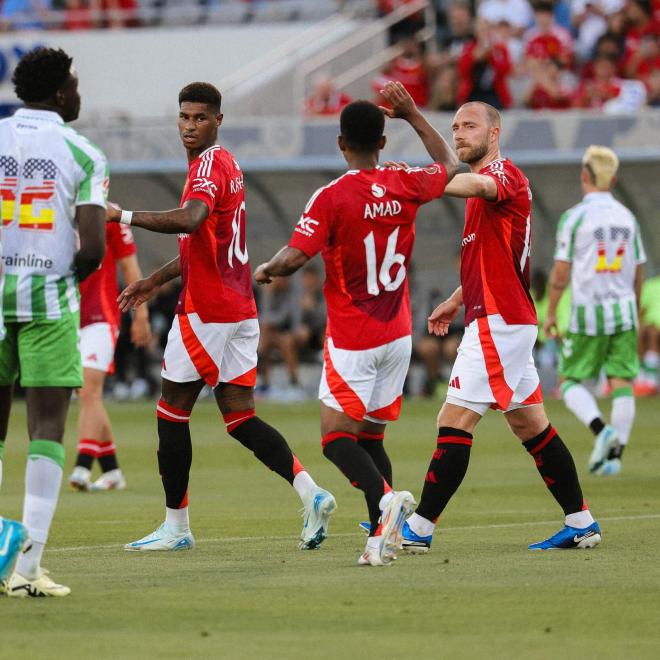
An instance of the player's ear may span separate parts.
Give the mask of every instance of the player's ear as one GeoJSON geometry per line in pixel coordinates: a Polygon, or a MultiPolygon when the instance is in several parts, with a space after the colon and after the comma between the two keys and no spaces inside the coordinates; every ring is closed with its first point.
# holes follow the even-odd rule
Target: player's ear
{"type": "Polygon", "coordinates": [[[224,115],[222,113],[218,113],[216,116],[217,126],[219,127],[222,123],[224,115]]]}
{"type": "Polygon", "coordinates": [[[339,150],[345,153],[346,149],[346,144],[343,136],[339,135],[337,138],[337,142],[339,150]]]}
{"type": "Polygon", "coordinates": [[[387,142],[387,138],[384,134],[380,139],[379,144],[379,150],[383,150],[387,142]]]}

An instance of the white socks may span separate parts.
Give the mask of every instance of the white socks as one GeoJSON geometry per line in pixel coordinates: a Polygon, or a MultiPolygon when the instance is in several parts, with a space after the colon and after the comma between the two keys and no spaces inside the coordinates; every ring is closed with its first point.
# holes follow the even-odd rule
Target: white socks
{"type": "Polygon", "coordinates": [[[313,492],[317,487],[317,485],[309,474],[304,469],[295,475],[292,484],[305,506],[308,502],[313,492]]]}
{"type": "Polygon", "coordinates": [[[561,385],[562,396],[566,406],[587,428],[593,420],[602,416],[595,399],[591,393],[581,384],[567,381],[561,385]]]}
{"type": "Polygon", "coordinates": [[[585,528],[593,524],[594,520],[589,510],[586,510],[566,515],[565,521],[565,525],[576,528],[581,529],[585,528]]]}
{"type": "Polygon", "coordinates": [[[635,400],[633,396],[623,395],[613,397],[611,416],[611,424],[616,430],[621,445],[627,445],[635,415],[635,400]]]}
{"type": "Polygon", "coordinates": [[[420,516],[415,511],[407,520],[408,525],[415,534],[422,537],[430,536],[434,533],[435,524],[429,520],[420,516]]]}
{"type": "Polygon", "coordinates": [[[173,509],[166,507],[166,517],[165,522],[169,525],[178,529],[189,529],[189,510],[187,506],[180,509],[173,509]]]}
{"type": "Polygon", "coordinates": [[[63,472],[62,468],[51,459],[40,456],[29,456],[27,463],[25,481],[25,495],[23,513],[23,523],[28,530],[32,543],[32,547],[28,552],[20,554],[16,568],[17,572],[30,580],[38,577],[40,569],[40,561],[48,536],[50,526],[57,503],[63,472]]]}

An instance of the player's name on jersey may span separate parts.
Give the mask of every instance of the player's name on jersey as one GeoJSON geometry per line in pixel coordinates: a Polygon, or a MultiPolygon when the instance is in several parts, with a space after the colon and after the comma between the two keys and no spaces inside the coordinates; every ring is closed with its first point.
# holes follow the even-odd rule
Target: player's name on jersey
{"type": "Polygon", "coordinates": [[[365,204],[364,215],[364,219],[375,219],[376,217],[393,216],[400,214],[402,209],[401,203],[396,200],[383,202],[374,202],[365,204]]]}
{"type": "Polygon", "coordinates": [[[21,268],[42,269],[49,270],[53,268],[53,261],[49,258],[39,256],[33,253],[29,253],[22,255],[16,253],[13,255],[2,255],[2,261],[6,267],[17,268],[21,268]]]}

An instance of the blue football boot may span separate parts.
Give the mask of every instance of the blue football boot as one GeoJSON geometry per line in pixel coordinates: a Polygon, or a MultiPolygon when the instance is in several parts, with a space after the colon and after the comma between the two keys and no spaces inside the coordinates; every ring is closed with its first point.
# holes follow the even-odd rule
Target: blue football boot
{"type": "Polygon", "coordinates": [[[554,535],[545,540],[528,545],[528,549],[533,550],[580,549],[592,548],[600,544],[601,540],[601,531],[597,522],[594,522],[586,528],[578,528],[566,526],[554,535]]]}

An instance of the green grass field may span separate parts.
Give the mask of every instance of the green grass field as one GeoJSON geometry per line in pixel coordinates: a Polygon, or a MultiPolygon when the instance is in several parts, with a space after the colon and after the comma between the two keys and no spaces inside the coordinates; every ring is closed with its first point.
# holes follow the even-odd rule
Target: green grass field
{"type": "MultiPolygon", "coordinates": [[[[294,491],[227,435],[213,404],[201,402],[192,417],[194,456],[190,491],[192,527],[199,546],[192,552],[141,555],[124,553],[122,544],[152,531],[162,520],[164,503],[155,460],[156,437],[153,404],[109,405],[128,489],[117,493],[83,494],[63,489],[44,560],[56,579],[73,588],[68,599],[0,599],[0,658],[48,658],[548,658],[585,656],[597,658],[660,658],[660,412],[657,400],[642,400],[622,476],[607,480],[586,476],[584,466],[591,447],[590,434],[557,402],[549,402],[549,414],[576,458],[586,496],[605,533],[602,547],[589,551],[530,553],[526,545],[557,530],[562,514],[546,490],[529,457],[506,431],[502,416],[491,412],[478,428],[468,477],[444,516],[430,555],[400,558],[392,567],[365,568],[355,565],[365,540],[356,523],[366,515],[363,499],[321,455],[316,403],[288,407],[260,406],[259,413],[283,432],[317,481],[335,493],[339,506],[330,528],[331,535],[319,551],[298,552],[299,501],[294,491]]],[[[386,439],[394,464],[395,486],[409,488],[417,497],[434,443],[435,402],[407,402],[400,422],[391,426],[386,439]]],[[[1,512],[6,516],[20,517],[26,442],[24,406],[16,404],[6,446],[1,512]]],[[[67,436],[67,476],[74,458],[76,410],[73,406],[67,436]]]]}

